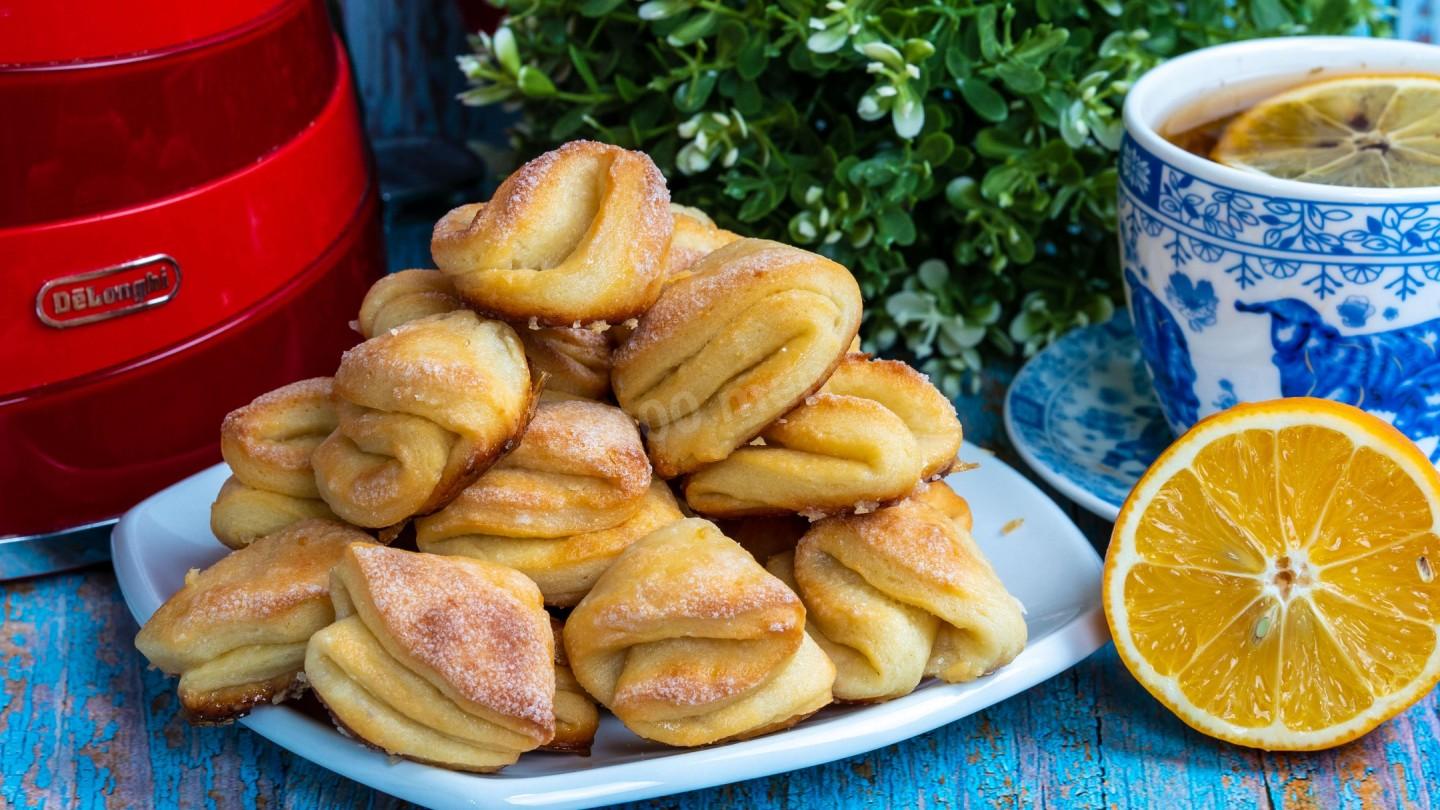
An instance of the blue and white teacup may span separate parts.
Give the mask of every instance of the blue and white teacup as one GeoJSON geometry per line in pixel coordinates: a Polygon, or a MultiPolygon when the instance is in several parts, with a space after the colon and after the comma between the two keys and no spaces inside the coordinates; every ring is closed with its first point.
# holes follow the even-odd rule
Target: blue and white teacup
{"type": "Polygon", "coordinates": [[[1181,433],[1200,418],[1240,402],[1291,396],[1318,396],[1355,404],[1391,422],[1440,460],[1440,188],[1378,189],[1338,187],[1283,180],[1224,166],[1178,148],[1160,136],[1226,116],[1280,90],[1316,79],[1355,73],[1399,72],[1440,74],[1440,46],[1353,37],[1293,37],[1216,46],[1173,59],[1145,74],[1131,90],[1124,108],[1125,137],[1120,157],[1119,230],[1128,304],[1162,408],[1172,428],[1181,433]]]}

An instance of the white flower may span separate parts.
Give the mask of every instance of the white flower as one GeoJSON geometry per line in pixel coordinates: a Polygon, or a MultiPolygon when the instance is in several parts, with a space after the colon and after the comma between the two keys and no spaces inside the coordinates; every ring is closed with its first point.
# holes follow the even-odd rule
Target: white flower
{"type": "Polygon", "coordinates": [[[676,157],[676,164],[681,173],[687,175],[699,174],[707,170],[711,164],[711,160],[704,150],[698,148],[693,141],[681,148],[676,157]]]}
{"type": "Polygon", "coordinates": [[[878,41],[872,41],[856,47],[864,55],[872,60],[882,63],[892,69],[902,69],[905,62],[902,54],[894,47],[886,43],[878,41]]]}
{"type": "Polygon", "coordinates": [[[832,53],[839,50],[845,43],[849,35],[846,25],[843,21],[826,26],[823,22],[812,18],[810,26],[815,27],[816,22],[820,23],[818,30],[807,38],[806,44],[808,49],[816,53],[832,53]]]}
{"type": "Polygon", "coordinates": [[[887,105],[882,105],[878,94],[872,90],[862,96],[857,107],[857,114],[862,120],[871,121],[876,120],[884,116],[887,111],[887,105]]]}
{"type": "Polygon", "coordinates": [[[892,124],[898,136],[908,139],[916,137],[922,129],[924,124],[924,107],[911,94],[907,93],[896,102],[892,110],[892,124]]]}
{"type": "Polygon", "coordinates": [[[663,20],[688,10],[692,5],[691,0],[651,0],[642,4],[638,10],[638,15],[641,19],[649,21],[663,20]]]}

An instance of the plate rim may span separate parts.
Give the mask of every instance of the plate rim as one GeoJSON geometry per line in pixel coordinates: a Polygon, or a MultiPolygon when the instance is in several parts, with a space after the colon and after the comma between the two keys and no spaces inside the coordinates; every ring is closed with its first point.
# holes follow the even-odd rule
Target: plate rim
{"type": "Polygon", "coordinates": [[[1113,326],[1128,326],[1128,314],[1122,310],[1103,323],[1090,324],[1070,332],[1026,361],[1017,372],[1007,388],[1003,403],[1002,420],[1006,434],[1017,453],[1027,466],[1049,485],[1090,513],[1112,523],[1117,520],[1124,501],[1113,503],[1083,487],[1044,462],[1035,449],[1036,441],[1028,434],[1021,431],[1014,420],[1014,398],[1026,374],[1037,374],[1037,364],[1058,351],[1057,347],[1066,342],[1078,343],[1093,334],[1102,335],[1113,326]]]}
{"type": "MultiPolygon", "coordinates": [[[[315,742],[335,740],[335,729],[285,706],[263,706],[238,722],[274,744],[323,768],[372,788],[429,808],[452,808],[496,805],[570,810],[676,794],[805,768],[859,755],[920,735],[1004,701],[1047,680],[1079,663],[1110,640],[1098,594],[1101,557],[1062,508],[1021,472],[967,441],[964,451],[1010,473],[1031,490],[1027,494],[1059,519],[1062,533],[1049,541],[1076,545],[1091,564],[1093,580],[1077,614],[1044,637],[1028,644],[1020,656],[1027,659],[1024,668],[1005,668],[970,684],[935,684],[897,700],[872,706],[835,719],[736,743],[703,747],[560,773],[518,776],[466,774],[398,759],[345,740],[355,747],[341,755],[315,754],[315,742]],[[991,699],[976,691],[976,683],[1000,694],[991,699]]],[[[112,557],[123,599],[138,623],[148,616],[135,604],[144,587],[159,593],[149,572],[140,565],[134,526],[167,492],[224,467],[223,462],[201,471],[148,497],[121,517],[110,537],[112,557]]]]}
{"type": "Polygon", "coordinates": [[[1030,469],[1061,494],[1092,514],[1113,523],[1117,520],[1121,506],[1110,502],[1082,487],[1045,464],[1028,444],[1019,438],[1022,434],[1013,422],[1010,395],[1007,391],[1003,420],[1006,433],[1017,453],[1030,469]]]}

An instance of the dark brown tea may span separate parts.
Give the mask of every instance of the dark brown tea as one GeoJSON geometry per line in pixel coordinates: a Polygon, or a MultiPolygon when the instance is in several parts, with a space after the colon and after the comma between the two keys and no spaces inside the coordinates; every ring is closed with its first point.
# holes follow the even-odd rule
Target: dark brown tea
{"type": "Polygon", "coordinates": [[[1376,188],[1440,186],[1440,76],[1419,74],[1379,74],[1318,77],[1313,81],[1291,86],[1227,87],[1174,114],[1159,130],[1163,138],[1187,152],[1235,168],[1279,178],[1328,185],[1376,188]]]}
{"type": "Polygon", "coordinates": [[[1199,124],[1180,131],[1173,132],[1168,129],[1162,129],[1161,134],[1169,142],[1186,151],[1209,160],[1213,151],[1226,127],[1243,111],[1237,111],[1199,124]]]}

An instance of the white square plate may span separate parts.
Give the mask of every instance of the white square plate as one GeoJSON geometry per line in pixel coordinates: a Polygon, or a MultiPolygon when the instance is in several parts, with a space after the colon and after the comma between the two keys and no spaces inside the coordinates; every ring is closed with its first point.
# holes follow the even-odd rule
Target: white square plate
{"type": "MultiPolygon", "coordinates": [[[[1089,543],[1057,505],[1021,475],[985,451],[967,443],[961,457],[980,461],[979,468],[952,476],[950,482],[975,508],[975,536],[1010,591],[1026,605],[1029,643],[1018,659],[994,674],[966,684],[950,685],[929,679],[909,696],[878,705],[830,707],[794,728],[752,740],[687,750],[664,747],[635,737],[610,715],[603,717],[591,756],[533,753],[498,774],[476,776],[390,758],[340,735],[331,726],[284,706],[263,706],[241,722],[262,736],[337,773],[397,797],[433,808],[496,807],[580,808],[658,796],[759,777],[856,755],[923,733],[994,704],[1046,680],[1088,656],[1108,639],[1099,600],[1101,562],[1089,543]],[[1001,528],[1017,518],[1024,521],[1007,534],[1001,528]]],[[[141,623],[182,584],[187,569],[207,567],[226,552],[209,530],[209,507],[229,470],[219,464],[159,492],[128,512],[113,531],[112,552],[119,583],[130,610],[141,623]]]]}

